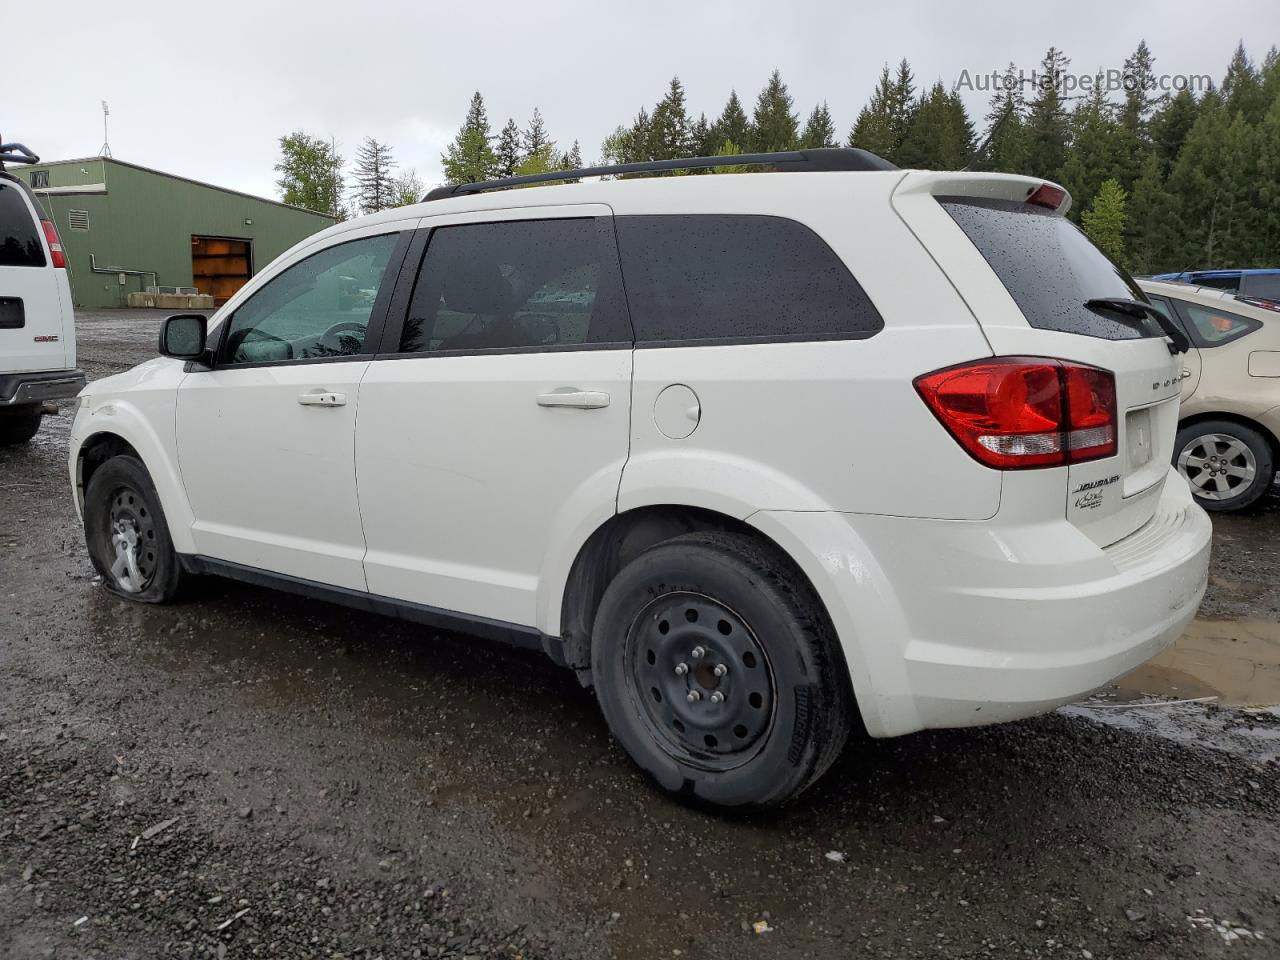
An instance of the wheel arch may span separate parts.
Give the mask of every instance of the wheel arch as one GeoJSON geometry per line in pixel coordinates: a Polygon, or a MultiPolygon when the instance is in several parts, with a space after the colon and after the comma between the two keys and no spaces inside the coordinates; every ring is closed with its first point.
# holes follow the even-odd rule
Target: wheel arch
{"type": "Polygon", "coordinates": [[[558,623],[560,636],[548,639],[548,651],[557,662],[574,670],[584,685],[590,685],[590,645],[594,619],[605,590],[619,571],[637,555],[656,544],[687,533],[700,532],[726,532],[749,536],[776,557],[811,591],[822,615],[830,622],[831,618],[819,591],[799,564],[777,541],[747,521],[707,508],[674,503],[647,505],[613,515],[594,530],[578,550],[562,588],[558,623]]]}
{"type": "Polygon", "coordinates": [[[148,429],[130,424],[129,420],[117,417],[111,423],[84,436],[73,449],[71,466],[73,490],[77,509],[83,515],[85,491],[94,472],[110,458],[119,455],[132,455],[141,462],[150,475],[165,514],[174,549],[180,554],[195,552],[190,532],[192,516],[176,465],[165,453],[159,439],[148,429]]]}

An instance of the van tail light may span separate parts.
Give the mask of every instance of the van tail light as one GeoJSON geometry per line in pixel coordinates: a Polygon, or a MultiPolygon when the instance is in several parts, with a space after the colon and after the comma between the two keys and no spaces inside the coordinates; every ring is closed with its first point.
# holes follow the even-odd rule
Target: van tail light
{"type": "Polygon", "coordinates": [[[52,220],[45,219],[41,221],[45,237],[50,250],[53,268],[66,268],[65,254],[55,225],[52,220]]]}
{"type": "Polygon", "coordinates": [[[1117,406],[1114,375],[1109,371],[1064,360],[1028,357],[999,357],[957,365],[920,376],[913,383],[931,411],[969,454],[984,465],[1003,470],[1058,466],[1114,456],[1117,450],[1117,406]]]}
{"type": "Polygon", "coordinates": [[[1056,210],[1062,203],[1067,195],[1064,189],[1048,183],[1043,183],[1027,197],[1026,203],[1056,210]]]}

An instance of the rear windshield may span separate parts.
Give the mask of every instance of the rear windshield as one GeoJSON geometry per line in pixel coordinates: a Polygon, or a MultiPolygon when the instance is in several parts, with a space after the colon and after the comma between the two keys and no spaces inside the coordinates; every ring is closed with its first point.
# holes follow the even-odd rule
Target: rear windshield
{"type": "Polygon", "coordinates": [[[0,179],[0,267],[44,267],[46,262],[36,220],[32,215],[19,186],[0,179]]]}
{"type": "Polygon", "coordinates": [[[1163,336],[1154,319],[1139,320],[1123,315],[1097,312],[1084,306],[1086,300],[1097,298],[1147,299],[1130,276],[1107,257],[1071,222],[1047,209],[1015,201],[940,196],[939,203],[957,223],[994,270],[1032,327],[1115,340],[1163,336]]]}

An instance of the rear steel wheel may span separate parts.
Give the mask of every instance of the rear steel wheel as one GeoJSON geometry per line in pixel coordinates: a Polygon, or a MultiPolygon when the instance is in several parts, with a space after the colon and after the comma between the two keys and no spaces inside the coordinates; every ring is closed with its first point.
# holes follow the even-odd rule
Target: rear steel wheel
{"type": "Polygon", "coordinates": [[[689,801],[726,807],[772,806],[790,800],[812,784],[835,760],[855,719],[847,668],[827,615],[809,583],[777,549],[746,533],[696,532],[673,537],[639,553],[618,572],[604,592],[592,626],[591,678],[610,730],[634,761],[665,789],[689,801]]]}
{"type": "Polygon", "coordinates": [[[750,760],[771,728],[777,696],[772,670],[765,650],[743,619],[726,605],[707,596],[679,592],[655,599],[635,618],[626,642],[627,685],[653,736],[673,759],[709,770],[728,770],[750,760]]]}

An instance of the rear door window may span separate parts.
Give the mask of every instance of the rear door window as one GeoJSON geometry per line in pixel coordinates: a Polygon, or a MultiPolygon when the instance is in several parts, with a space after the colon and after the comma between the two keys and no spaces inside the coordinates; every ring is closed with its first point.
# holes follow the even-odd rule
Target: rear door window
{"type": "Polygon", "coordinates": [[[19,267],[45,267],[46,261],[39,226],[32,214],[20,187],[12,183],[0,180],[0,266],[19,267]]]}
{"type": "Polygon", "coordinates": [[[1147,299],[1130,276],[1097,248],[1073,223],[1045,208],[1016,201],[962,197],[938,197],[938,201],[988,262],[1032,327],[1115,340],[1164,336],[1158,324],[1151,318],[1139,320],[1086,308],[1085,301],[1096,298],[1147,299]]]}
{"type": "Polygon", "coordinates": [[[870,336],[883,327],[882,317],[843,262],[817,233],[799,222],[780,217],[751,215],[641,215],[616,218],[628,301],[638,344],[656,346],[714,341],[767,342],[786,340],[854,339],[870,336]]]}

